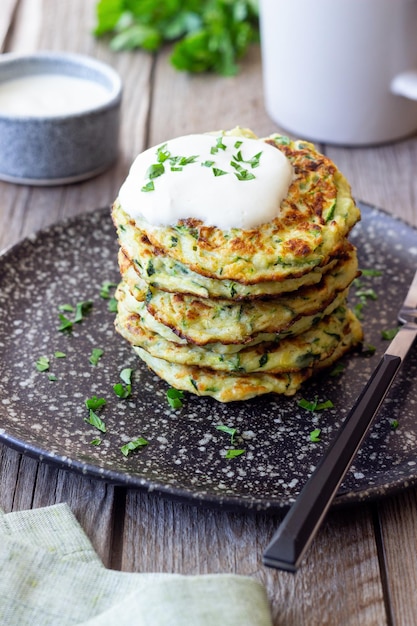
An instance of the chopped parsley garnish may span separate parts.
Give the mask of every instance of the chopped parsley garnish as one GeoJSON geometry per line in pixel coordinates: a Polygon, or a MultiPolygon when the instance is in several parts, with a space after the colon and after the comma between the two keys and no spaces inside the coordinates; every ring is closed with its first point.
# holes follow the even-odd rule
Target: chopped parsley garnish
{"type": "Polygon", "coordinates": [[[377,295],[374,289],[369,288],[367,289],[358,289],[356,292],[356,296],[366,301],[366,299],[377,300],[377,295]]]}
{"type": "Polygon", "coordinates": [[[145,446],[148,445],[148,441],[142,437],[138,437],[137,439],[130,441],[126,444],[121,447],[120,449],[123,455],[127,457],[130,453],[131,452],[137,449],[145,446]]]}
{"type": "Polygon", "coordinates": [[[54,355],[56,359],[57,358],[66,358],[66,354],[63,352],[59,351],[55,351],[54,355]]]}
{"type": "Polygon", "coordinates": [[[40,372],[48,371],[50,366],[50,362],[48,357],[46,356],[42,356],[37,360],[36,365],[36,369],[40,372]]]}
{"type": "Polygon", "coordinates": [[[91,396],[93,397],[85,399],[85,404],[89,412],[88,418],[84,418],[85,422],[93,426],[103,433],[106,433],[106,426],[104,422],[97,413],[97,411],[106,405],[106,401],[104,398],[100,398],[96,396],[91,396]]]}
{"type": "Polygon", "coordinates": [[[336,377],[340,375],[344,372],[345,368],[344,364],[343,364],[339,362],[339,363],[336,364],[334,368],[330,371],[329,376],[334,377],[336,377]]]}
{"type": "Polygon", "coordinates": [[[162,175],[165,171],[165,167],[162,163],[158,163],[156,164],[152,164],[148,169],[146,175],[150,180],[157,178],[162,175]]]}
{"type": "Polygon", "coordinates": [[[51,373],[51,374],[48,375],[48,379],[53,382],[54,381],[58,380],[57,379],[56,375],[55,375],[51,373]]]}
{"type": "Polygon", "coordinates": [[[98,438],[94,438],[90,443],[95,446],[99,446],[102,442],[101,438],[97,437],[98,438]]]}
{"type": "Polygon", "coordinates": [[[93,305],[93,301],[85,301],[81,302],[76,303],[76,309],[74,323],[80,323],[84,318],[90,311],[93,305]]]}
{"type": "Polygon", "coordinates": [[[331,400],[327,400],[323,402],[319,403],[318,400],[318,396],[315,396],[315,398],[313,401],[309,401],[303,398],[298,402],[298,406],[312,412],[317,411],[323,410],[328,408],[332,408],[335,406],[331,400]]]}
{"type": "Polygon", "coordinates": [[[100,398],[96,396],[92,396],[92,397],[85,400],[85,404],[87,408],[92,410],[95,411],[102,407],[106,405],[106,401],[104,398],[100,398]]]}
{"type": "Polygon", "coordinates": [[[317,428],[310,432],[310,441],[315,443],[320,441],[320,439],[321,429],[317,428]]]}
{"type": "Polygon", "coordinates": [[[117,313],[118,307],[118,302],[116,298],[115,297],[111,297],[108,303],[108,311],[112,312],[113,313],[117,313]]]}
{"type": "Polygon", "coordinates": [[[76,312],[73,321],[67,317],[62,313],[59,314],[60,325],[58,329],[60,332],[72,330],[74,323],[80,323],[84,318],[90,311],[93,305],[92,301],[83,301],[77,303],[75,307],[67,304],[58,306],[58,310],[66,312],[76,312]]]}
{"type": "Polygon", "coordinates": [[[391,429],[396,430],[398,428],[399,424],[398,420],[397,419],[393,419],[390,421],[390,425],[391,429]]]}
{"type": "Polygon", "coordinates": [[[147,192],[154,191],[155,188],[154,183],[153,181],[150,181],[146,183],[141,189],[142,192],[147,192]]]}
{"type": "Polygon", "coordinates": [[[255,179],[255,175],[250,172],[246,169],[243,168],[240,164],[233,161],[231,161],[230,165],[234,168],[236,169],[235,176],[240,180],[248,180],[255,179]]]}
{"type": "Polygon", "coordinates": [[[99,416],[97,413],[95,413],[91,408],[89,411],[89,416],[88,418],[84,418],[84,421],[98,429],[100,431],[104,433],[106,433],[106,426],[104,422],[99,416]]]}
{"type": "Polygon", "coordinates": [[[236,428],[232,428],[225,425],[218,425],[217,424],[216,429],[229,435],[230,435],[231,439],[231,444],[234,445],[234,438],[236,434],[237,430],[236,428]]]}
{"type": "Polygon", "coordinates": [[[382,330],[381,333],[381,335],[382,339],[387,340],[391,340],[395,337],[398,332],[400,328],[401,327],[394,327],[396,328],[382,330]]]}
{"type": "Polygon", "coordinates": [[[218,137],[216,141],[216,145],[212,147],[210,151],[213,155],[218,153],[219,149],[223,150],[223,151],[227,149],[227,146],[223,143],[223,139],[222,137],[218,137]]]}
{"type": "Polygon", "coordinates": [[[95,366],[97,365],[101,357],[104,353],[104,350],[100,348],[93,348],[91,354],[89,358],[90,363],[95,366]]]}
{"type": "Polygon", "coordinates": [[[361,272],[362,276],[367,277],[377,277],[382,275],[382,271],[374,269],[361,269],[361,272]]]}
{"type": "Polygon", "coordinates": [[[173,388],[169,388],[166,393],[166,396],[169,406],[174,409],[178,409],[183,406],[184,392],[180,390],[173,388]]]}
{"type": "Polygon", "coordinates": [[[116,383],[113,387],[114,392],[119,398],[124,399],[128,398],[131,394],[132,385],[131,384],[131,379],[133,371],[131,368],[124,368],[120,373],[120,377],[124,384],[120,383],[116,383]]]}
{"type": "Polygon", "coordinates": [[[108,281],[104,281],[101,286],[100,293],[100,297],[104,299],[110,299],[112,296],[112,291],[117,287],[117,283],[115,283],[108,281]]]}
{"type": "Polygon", "coordinates": [[[213,167],[212,170],[215,177],[217,177],[222,176],[227,174],[227,172],[219,168],[215,167],[213,167]]]}
{"type": "Polygon", "coordinates": [[[357,303],[353,308],[353,311],[356,317],[360,320],[361,320],[363,319],[363,315],[362,311],[364,306],[364,302],[359,302],[361,303],[357,303]]]}
{"type": "Polygon", "coordinates": [[[224,458],[227,459],[232,459],[242,455],[245,453],[245,449],[228,449],[226,453],[224,458]]]}
{"type": "Polygon", "coordinates": [[[371,356],[376,353],[376,348],[375,346],[371,344],[367,344],[362,350],[362,354],[366,356],[371,356]]]}

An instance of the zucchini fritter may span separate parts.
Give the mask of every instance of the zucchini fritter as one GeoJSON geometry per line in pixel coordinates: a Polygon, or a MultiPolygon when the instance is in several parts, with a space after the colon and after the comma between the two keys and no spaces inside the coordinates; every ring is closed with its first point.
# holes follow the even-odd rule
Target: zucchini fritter
{"type": "MultiPolygon", "coordinates": [[[[269,392],[291,395],[315,372],[330,365],[363,340],[361,326],[347,304],[349,286],[358,274],[356,250],[348,240],[349,231],[361,217],[346,180],[334,164],[306,141],[294,141],[275,134],[263,140],[283,152],[292,165],[294,174],[290,187],[273,220],[248,230],[233,228],[226,230],[206,225],[192,216],[169,226],[153,226],[140,217],[131,218],[116,199],[111,212],[120,242],[119,263],[122,279],[117,291],[118,311],[115,323],[117,331],[132,345],[137,355],[155,372],[172,386],[200,395],[209,395],[222,402],[246,399],[269,392]]],[[[247,138],[254,137],[251,131],[235,129],[224,133],[247,138]]]]}

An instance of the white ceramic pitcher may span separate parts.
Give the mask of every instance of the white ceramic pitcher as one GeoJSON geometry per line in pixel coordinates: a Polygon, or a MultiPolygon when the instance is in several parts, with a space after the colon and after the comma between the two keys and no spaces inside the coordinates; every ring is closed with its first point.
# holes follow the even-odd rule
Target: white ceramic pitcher
{"type": "Polygon", "coordinates": [[[417,131],[417,0],[260,0],[260,17],[265,106],[272,119],[280,126],[301,138],[352,146],[383,143],[404,137],[417,131]]]}

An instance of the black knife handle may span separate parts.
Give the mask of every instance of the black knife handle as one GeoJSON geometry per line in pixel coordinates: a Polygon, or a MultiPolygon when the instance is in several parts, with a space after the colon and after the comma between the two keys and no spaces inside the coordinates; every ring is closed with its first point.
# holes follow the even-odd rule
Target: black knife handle
{"type": "Polygon", "coordinates": [[[390,354],[384,354],[358,398],[339,431],[288,512],[263,555],[263,563],[268,566],[295,572],[304,554],[314,537],[353,459],[392,383],[401,364],[401,358],[390,354]]]}

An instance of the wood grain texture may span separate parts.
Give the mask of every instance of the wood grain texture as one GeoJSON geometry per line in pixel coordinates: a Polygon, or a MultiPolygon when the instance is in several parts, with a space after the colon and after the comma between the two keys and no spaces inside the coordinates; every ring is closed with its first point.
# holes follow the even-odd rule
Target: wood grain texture
{"type": "Polygon", "coordinates": [[[387,588],[394,624],[415,624],[417,620],[417,597],[415,591],[417,587],[417,492],[414,488],[380,503],[378,509],[383,545],[383,552],[387,576],[387,588]]]}
{"type": "Polygon", "coordinates": [[[211,573],[235,573],[255,577],[266,586],[271,603],[275,624],[320,626],[324,624],[375,625],[387,624],[371,515],[368,507],[350,509],[346,512],[333,512],[315,540],[301,569],[294,575],[264,567],[261,561],[261,555],[279,522],[279,517],[263,514],[240,513],[201,508],[159,499],[151,495],[129,490],[126,506],[126,516],[124,532],[122,570],[144,572],[158,571],[188,574],[211,573]],[[356,608],[352,612],[352,600],[356,608]]]}

